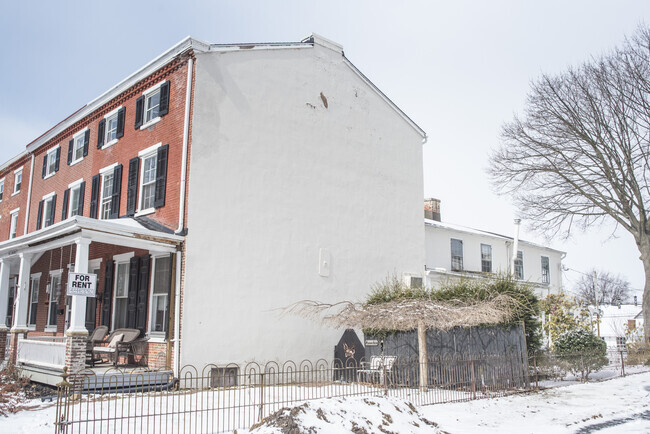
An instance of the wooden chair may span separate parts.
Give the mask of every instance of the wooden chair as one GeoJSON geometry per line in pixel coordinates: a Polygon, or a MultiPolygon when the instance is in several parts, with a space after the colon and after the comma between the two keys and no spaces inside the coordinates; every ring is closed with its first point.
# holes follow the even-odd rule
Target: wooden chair
{"type": "Polygon", "coordinates": [[[98,356],[102,361],[105,354],[110,362],[110,358],[116,367],[121,355],[128,355],[133,353],[132,344],[140,335],[140,330],[138,329],[120,328],[113,331],[105,342],[109,342],[108,346],[93,347],[93,357],[98,356]]]}

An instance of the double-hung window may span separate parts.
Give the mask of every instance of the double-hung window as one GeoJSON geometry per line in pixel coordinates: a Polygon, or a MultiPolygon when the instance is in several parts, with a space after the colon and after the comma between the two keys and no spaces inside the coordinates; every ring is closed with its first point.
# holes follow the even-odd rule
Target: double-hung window
{"type": "Polygon", "coordinates": [[[15,209],[10,212],[10,224],[9,239],[12,239],[16,237],[17,231],[17,224],[18,220],[19,208],[15,209]]]}
{"type": "Polygon", "coordinates": [[[142,129],[150,127],[161,119],[161,117],[168,113],[169,105],[169,101],[170,85],[169,81],[164,81],[153,86],[145,91],[142,96],[137,99],[136,104],[135,129],[142,129]]]}
{"type": "Polygon", "coordinates": [[[4,178],[0,180],[0,201],[4,200],[3,199],[4,193],[4,178]]]}
{"type": "Polygon", "coordinates": [[[524,278],[523,257],[523,252],[518,250],[515,262],[514,271],[515,279],[519,280],[523,280],[524,278]]]}
{"type": "Polygon", "coordinates": [[[129,279],[130,261],[123,262],[121,261],[116,263],[114,311],[113,316],[113,329],[128,327],[128,303],[129,279]]]}
{"type": "Polygon", "coordinates": [[[14,189],[12,195],[18,194],[20,192],[22,183],[22,168],[20,168],[15,171],[14,172],[14,189]]]}
{"type": "Polygon", "coordinates": [[[100,205],[100,219],[109,219],[110,217],[112,196],[114,178],[114,174],[110,172],[102,175],[102,185],[100,205]]]}
{"type": "Polygon", "coordinates": [[[166,179],[168,150],[169,146],[160,143],[139,152],[138,157],[135,157],[129,161],[127,204],[127,215],[132,216],[137,212],[139,215],[151,213],[156,208],[163,206],[165,202],[166,179]]]}
{"type": "Polygon", "coordinates": [[[125,107],[119,107],[105,115],[98,125],[98,136],[97,149],[103,149],[109,147],[116,143],[124,134],[125,107]]]}
{"type": "Polygon", "coordinates": [[[54,219],[56,207],[56,194],[50,192],[50,194],[43,196],[42,200],[39,202],[37,216],[37,230],[43,227],[48,227],[54,223],[54,219]]]}
{"type": "Polygon", "coordinates": [[[451,271],[463,271],[463,241],[456,239],[451,239],[451,271]]]}
{"type": "Polygon", "coordinates": [[[38,301],[40,282],[41,273],[36,273],[31,275],[30,288],[30,297],[29,312],[28,319],[29,317],[28,325],[31,328],[35,328],[36,324],[37,311],[38,305],[38,301]]]}
{"type": "Polygon", "coordinates": [[[114,219],[119,217],[121,188],[122,172],[122,165],[115,164],[101,169],[99,174],[93,176],[92,181],[90,208],[90,217],[104,219],[114,219]]]}
{"type": "Polygon", "coordinates": [[[150,324],[149,328],[152,333],[166,333],[168,329],[169,297],[171,282],[171,269],[172,263],[170,255],[154,257],[154,259],[151,300],[150,324]]]}
{"type": "Polygon", "coordinates": [[[69,142],[68,150],[67,163],[69,165],[73,165],[80,161],[87,155],[88,151],[90,132],[89,128],[87,127],[82,130],[76,133],[73,137],[69,142]]]}
{"type": "Polygon", "coordinates": [[[549,258],[545,256],[541,256],[541,271],[542,283],[547,284],[551,283],[550,282],[550,271],[549,258]]]}
{"type": "Polygon", "coordinates": [[[481,244],[481,272],[492,273],[492,250],[491,245],[481,244]]]}
{"type": "Polygon", "coordinates": [[[61,294],[61,278],[62,270],[54,270],[50,272],[50,281],[47,288],[49,295],[48,317],[46,331],[56,331],[59,306],[59,302],[61,294]]]}
{"type": "Polygon", "coordinates": [[[60,151],[61,149],[59,145],[47,151],[43,158],[42,178],[47,178],[55,174],[59,169],[60,151]]]}
{"type": "Polygon", "coordinates": [[[68,185],[68,189],[64,191],[64,195],[62,207],[62,220],[63,220],[76,215],[83,215],[83,206],[85,186],[83,179],[80,179],[68,185]]]}

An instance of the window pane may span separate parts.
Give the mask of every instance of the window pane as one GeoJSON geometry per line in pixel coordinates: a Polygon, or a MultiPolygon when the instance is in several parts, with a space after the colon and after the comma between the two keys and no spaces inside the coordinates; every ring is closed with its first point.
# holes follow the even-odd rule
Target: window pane
{"type": "Polygon", "coordinates": [[[451,267],[452,271],[463,271],[463,245],[462,240],[451,239],[451,267]]]}
{"type": "Polygon", "coordinates": [[[170,268],[171,262],[170,257],[163,257],[159,258],[156,258],[155,263],[154,290],[154,294],[167,294],[170,286],[170,268]]]}
{"type": "Polygon", "coordinates": [[[153,297],[152,304],[152,331],[161,332],[165,332],[167,329],[168,307],[168,297],[165,295],[158,295],[153,297]]]}
{"type": "Polygon", "coordinates": [[[515,261],[515,278],[519,280],[523,280],[524,276],[523,265],[523,252],[518,250],[517,254],[517,258],[515,261]]]}
{"type": "Polygon", "coordinates": [[[70,204],[69,209],[69,215],[72,216],[77,215],[79,206],[80,187],[75,187],[71,192],[70,204]]]}
{"type": "Polygon", "coordinates": [[[117,281],[116,286],[116,297],[126,297],[128,294],[128,281],[129,263],[123,263],[118,265],[117,281]]]}
{"type": "Polygon", "coordinates": [[[550,283],[550,273],[549,258],[547,257],[542,256],[541,258],[542,278],[542,283],[550,283]]]}
{"type": "Polygon", "coordinates": [[[84,140],[85,138],[83,134],[75,139],[74,156],[73,160],[75,161],[80,159],[84,156],[83,155],[84,140]]]}
{"type": "Polygon", "coordinates": [[[159,112],[160,95],[160,91],[156,91],[156,92],[152,94],[146,98],[146,110],[145,123],[157,117],[159,112]]]}
{"type": "Polygon", "coordinates": [[[100,214],[102,219],[109,219],[110,215],[110,208],[112,195],[113,183],[113,174],[111,173],[103,176],[102,200],[101,207],[101,212],[100,214]]]}
{"type": "Polygon", "coordinates": [[[481,244],[481,260],[482,272],[492,272],[492,250],[490,245],[481,244]]]}
{"type": "Polygon", "coordinates": [[[106,136],[105,141],[106,143],[116,138],[117,132],[117,114],[112,116],[107,120],[106,125],[106,136]]]}

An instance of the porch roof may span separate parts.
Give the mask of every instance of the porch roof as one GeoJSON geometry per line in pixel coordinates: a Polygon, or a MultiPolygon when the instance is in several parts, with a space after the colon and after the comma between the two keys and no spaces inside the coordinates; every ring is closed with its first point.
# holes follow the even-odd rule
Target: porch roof
{"type": "Polygon", "coordinates": [[[74,216],[63,221],[33,232],[0,243],[0,259],[12,257],[20,253],[37,252],[69,244],[80,238],[85,238],[91,241],[125,246],[163,252],[174,252],[183,240],[183,236],[148,229],[132,218],[124,218],[109,220],[101,220],[80,216],[74,216]]]}

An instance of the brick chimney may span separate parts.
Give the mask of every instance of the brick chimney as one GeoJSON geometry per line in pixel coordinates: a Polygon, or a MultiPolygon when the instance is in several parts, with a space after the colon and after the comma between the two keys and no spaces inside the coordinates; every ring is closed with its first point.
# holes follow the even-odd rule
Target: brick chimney
{"type": "Polygon", "coordinates": [[[440,200],[434,198],[424,199],[424,214],[425,218],[430,220],[441,221],[440,206],[440,200]]]}

